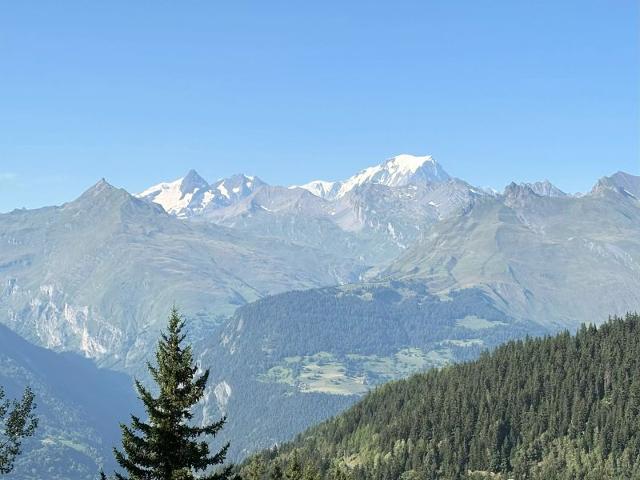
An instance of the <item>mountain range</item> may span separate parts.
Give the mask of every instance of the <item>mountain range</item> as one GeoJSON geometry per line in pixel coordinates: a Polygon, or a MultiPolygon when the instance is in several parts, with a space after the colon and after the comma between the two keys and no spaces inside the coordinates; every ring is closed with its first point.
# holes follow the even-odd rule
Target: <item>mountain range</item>
{"type": "Polygon", "coordinates": [[[209,183],[192,170],[178,180],[157,184],[134,196],[101,180],[75,200],[60,206],[0,214],[0,322],[33,344],[59,352],[76,352],[104,367],[144,378],[144,367],[171,306],[176,303],[188,320],[189,335],[203,365],[212,365],[211,383],[199,418],[229,414],[225,436],[231,440],[234,459],[283,440],[350,405],[374,386],[424,369],[474,357],[508,339],[547,333],[639,308],[640,289],[640,177],[621,172],[599,180],[588,194],[568,195],[548,182],[511,184],[501,193],[473,186],[449,175],[431,156],[400,155],[339,182],[314,181],[300,186],[270,186],[255,176],[239,175],[209,183]]]}
{"type": "Polygon", "coordinates": [[[162,320],[168,307],[176,301],[193,318],[205,323],[213,323],[234,311],[236,307],[269,294],[356,280],[363,267],[359,261],[287,241],[247,235],[212,223],[189,223],[167,214],[158,205],[141,200],[101,180],[76,200],[58,207],[49,207],[31,211],[19,210],[0,216],[0,261],[3,287],[0,297],[3,322],[28,339],[48,348],[77,351],[89,357],[126,367],[140,363],[136,353],[157,335],[157,322],[162,320]]]}

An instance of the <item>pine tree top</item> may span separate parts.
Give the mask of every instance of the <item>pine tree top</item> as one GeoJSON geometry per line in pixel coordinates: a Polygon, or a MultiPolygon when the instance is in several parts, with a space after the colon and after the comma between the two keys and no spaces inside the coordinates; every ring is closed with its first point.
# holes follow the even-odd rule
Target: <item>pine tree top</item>
{"type": "Polygon", "coordinates": [[[226,421],[224,417],[212,424],[197,426],[192,423],[194,407],[203,399],[209,375],[208,369],[198,376],[198,368],[194,363],[191,345],[185,343],[186,337],[184,333],[185,321],[174,306],[170,313],[166,332],[162,333],[156,349],[155,366],[148,362],[148,369],[157,386],[158,393],[155,397],[139,380],[135,381],[139,397],[143,403],[148,418],[144,421],[132,414],[130,426],[121,425],[123,451],[113,449],[117,462],[127,472],[128,477],[116,473],[117,480],[157,480],[226,479],[230,469],[208,474],[211,467],[221,465],[224,461],[229,445],[225,445],[215,454],[210,454],[208,442],[199,437],[206,436],[216,436],[226,421]],[[202,472],[204,476],[195,477],[198,472],[202,472]]]}

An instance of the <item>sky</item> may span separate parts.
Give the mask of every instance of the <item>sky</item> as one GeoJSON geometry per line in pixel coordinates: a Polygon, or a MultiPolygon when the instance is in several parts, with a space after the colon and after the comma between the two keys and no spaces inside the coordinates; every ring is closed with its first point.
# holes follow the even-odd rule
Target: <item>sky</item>
{"type": "Polygon", "coordinates": [[[587,191],[599,177],[621,170],[640,175],[640,4],[637,0],[575,1],[322,1],[180,1],[38,2],[0,2],[0,211],[56,204],[71,200],[102,177],[134,193],[156,183],[180,177],[193,167],[209,182],[239,172],[255,175],[270,183],[288,185],[320,178],[335,181],[399,153],[432,154],[449,173],[477,185],[501,189],[510,182],[548,179],[568,192],[587,191]]]}

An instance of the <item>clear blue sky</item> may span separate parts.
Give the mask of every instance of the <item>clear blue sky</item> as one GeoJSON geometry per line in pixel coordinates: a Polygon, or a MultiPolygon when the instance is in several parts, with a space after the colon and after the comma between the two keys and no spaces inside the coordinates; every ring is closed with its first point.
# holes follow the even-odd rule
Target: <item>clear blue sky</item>
{"type": "Polygon", "coordinates": [[[286,1],[190,1],[174,2],[128,1],[85,2],[4,1],[0,9],[0,211],[58,203],[72,199],[101,177],[134,192],[159,181],[177,178],[193,167],[210,181],[237,172],[253,173],[272,183],[291,184],[318,178],[337,179],[398,153],[433,154],[450,173],[478,185],[501,188],[511,180],[526,181],[547,178],[570,192],[588,189],[598,177],[619,170],[640,174],[640,4],[637,0],[569,1],[286,1]]]}

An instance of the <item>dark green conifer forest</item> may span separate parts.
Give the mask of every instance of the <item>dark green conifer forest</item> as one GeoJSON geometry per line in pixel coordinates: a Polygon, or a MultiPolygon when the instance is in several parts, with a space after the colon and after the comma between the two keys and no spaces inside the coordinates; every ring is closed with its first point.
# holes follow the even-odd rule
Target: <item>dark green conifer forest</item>
{"type": "Polygon", "coordinates": [[[640,479],[640,316],[629,315],[623,319],[611,319],[600,327],[584,326],[574,336],[567,332],[551,337],[511,341],[474,361],[431,371],[382,386],[344,413],[301,434],[295,441],[252,458],[240,471],[245,478],[257,479],[286,478],[290,480],[306,478],[366,480],[461,479],[640,479]]]}

